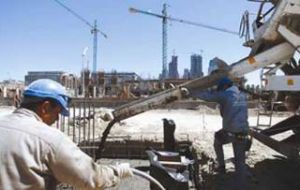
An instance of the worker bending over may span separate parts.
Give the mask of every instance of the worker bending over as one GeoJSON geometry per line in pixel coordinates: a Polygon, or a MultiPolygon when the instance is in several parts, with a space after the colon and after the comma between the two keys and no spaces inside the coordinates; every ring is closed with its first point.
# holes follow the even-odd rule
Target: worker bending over
{"type": "Polygon", "coordinates": [[[121,179],[132,176],[133,174],[128,164],[110,165],[101,165],[96,163],[87,155],[78,148],[70,139],[57,129],[50,127],[59,117],[60,113],[65,116],[69,116],[68,105],[70,99],[63,86],[54,81],[46,79],[41,79],[32,83],[25,89],[20,107],[10,114],[0,119],[0,190],[23,190],[56,189],[57,184],[63,182],[80,189],[104,189],[116,185],[121,179]]]}

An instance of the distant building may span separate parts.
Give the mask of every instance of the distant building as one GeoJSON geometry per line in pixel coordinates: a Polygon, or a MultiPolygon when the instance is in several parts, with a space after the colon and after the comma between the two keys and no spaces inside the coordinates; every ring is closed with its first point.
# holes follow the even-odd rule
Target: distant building
{"type": "Polygon", "coordinates": [[[128,81],[134,81],[141,80],[141,77],[134,72],[120,72],[114,71],[112,72],[105,72],[104,75],[104,83],[107,85],[115,84],[119,84],[128,81]]]}
{"type": "Polygon", "coordinates": [[[169,64],[169,71],[168,78],[173,79],[177,79],[179,78],[178,69],[178,56],[172,56],[172,60],[169,64]]]}
{"type": "Polygon", "coordinates": [[[24,88],[24,83],[23,81],[9,80],[5,80],[1,82],[0,83],[0,99],[3,98],[13,98],[16,94],[19,98],[24,88]]]}
{"type": "Polygon", "coordinates": [[[166,79],[168,77],[168,73],[167,68],[165,68],[161,71],[163,72],[159,74],[159,79],[166,79]]]}
{"type": "Polygon", "coordinates": [[[69,90],[73,90],[72,92],[72,96],[74,94],[75,96],[75,92],[74,90],[77,89],[78,85],[78,81],[79,82],[76,76],[72,74],[69,74],[65,72],[61,71],[29,71],[25,77],[25,86],[27,86],[34,81],[40,79],[50,79],[60,83],[64,86],[69,90]]]}
{"type": "Polygon", "coordinates": [[[193,54],[192,56],[191,54],[191,63],[190,76],[192,79],[195,78],[201,77],[203,76],[202,65],[202,56],[197,54],[193,54]]]}
{"type": "Polygon", "coordinates": [[[190,79],[191,77],[190,78],[190,73],[189,69],[185,68],[184,70],[183,79],[190,79]]]}
{"type": "Polygon", "coordinates": [[[225,62],[217,57],[213,58],[213,59],[209,61],[208,74],[212,74],[210,73],[212,72],[219,69],[227,69],[228,66],[227,65],[225,62]]]}
{"type": "Polygon", "coordinates": [[[64,73],[65,72],[59,71],[31,71],[26,74],[28,75],[25,75],[25,84],[26,86],[33,82],[34,81],[40,79],[51,79],[57,82],[61,83],[61,78],[64,73]]]}
{"type": "MultiPolygon", "coordinates": [[[[102,76],[103,84],[101,84],[105,87],[104,90],[105,95],[118,95],[123,90],[124,94],[125,92],[126,84],[133,83],[137,82],[142,80],[141,77],[134,72],[121,72],[113,71],[111,72],[104,72],[102,76]]],[[[128,96],[128,95],[129,94],[125,95],[128,96]]]]}

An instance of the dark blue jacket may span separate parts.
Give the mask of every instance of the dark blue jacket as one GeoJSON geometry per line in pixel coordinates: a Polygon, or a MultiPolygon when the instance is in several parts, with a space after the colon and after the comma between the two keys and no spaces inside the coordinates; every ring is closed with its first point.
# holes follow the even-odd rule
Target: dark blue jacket
{"type": "Polygon", "coordinates": [[[191,96],[196,97],[197,97],[206,101],[210,101],[219,103],[220,105],[220,110],[223,120],[222,125],[223,123],[223,129],[229,132],[238,133],[248,132],[249,127],[248,122],[248,111],[246,95],[244,93],[240,92],[238,88],[236,86],[232,86],[224,91],[208,92],[191,91],[191,96]]]}

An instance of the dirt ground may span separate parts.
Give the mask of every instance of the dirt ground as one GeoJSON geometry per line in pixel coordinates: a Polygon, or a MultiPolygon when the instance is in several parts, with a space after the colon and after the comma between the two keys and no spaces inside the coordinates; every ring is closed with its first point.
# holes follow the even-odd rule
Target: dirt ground
{"type": "MultiPolygon", "coordinates": [[[[174,120],[176,127],[175,135],[177,140],[188,137],[193,142],[202,161],[201,166],[201,170],[204,180],[204,190],[233,190],[235,186],[234,169],[232,162],[233,155],[232,146],[229,144],[224,146],[227,173],[223,175],[215,174],[212,170],[212,163],[215,157],[213,146],[213,140],[214,132],[221,128],[221,118],[217,110],[213,110],[204,106],[194,110],[153,110],[136,116],[126,120],[114,127],[111,133],[116,134],[128,135],[133,138],[142,136],[146,138],[148,136],[159,135],[163,133],[163,126],[162,119],[165,118],[174,120]]],[[[251,149],[247,154],[247,163],[249,167],[248,187],[244,188],[251,190],[300,190],[300,162],[288,160],[283,156],[257,141],[255,139],[251,149]]],[[[149,189],[148,183],[144,182],[140,183],[141,180],[133,180],[135,183],[129,181],[119,187],[121,189],[149,189]],[[138,185],[133,188],[132,185],[138,185]]],[[[256,110],[249,110],[249,122],[250,126],[255,126],[257,121],[256,110]]],[[[290,115],[289,113],[275,113],[272,122],[274,124],[284,119],[290,115]]],[[[292,133],[284,133],[281,138],[289,135],[292,133]]]]}

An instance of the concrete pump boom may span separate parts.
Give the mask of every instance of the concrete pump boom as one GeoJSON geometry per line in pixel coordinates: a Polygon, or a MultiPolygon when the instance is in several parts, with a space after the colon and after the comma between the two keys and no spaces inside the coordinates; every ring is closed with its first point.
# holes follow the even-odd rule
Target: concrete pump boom
{"type": "Polygon", "coordinates": [[[221,78],[225,76],[229,76],[231,78],[235,78],[243,76],[243,75],[259,69],[271,64],[290,59],[294,55],[295,49],[288,43],[282,43],[270,49],[255,56],[247,57],[229,66],[228,70],[219,72],[202,78],[195,79],[191,81],[184,83],[172,89],[167,90],[153,95],[147,98],[134,101],[116,108],[113,112],[113,116],[118,120],[122,120],[154,108],[156,108],[164,104],[169,103],[173,100],[181,99],[181,93],[180,88],[185,87],[192,89],[196,88],[199,89],[205,89],[215,85],[217,81],[221,78]]]}

